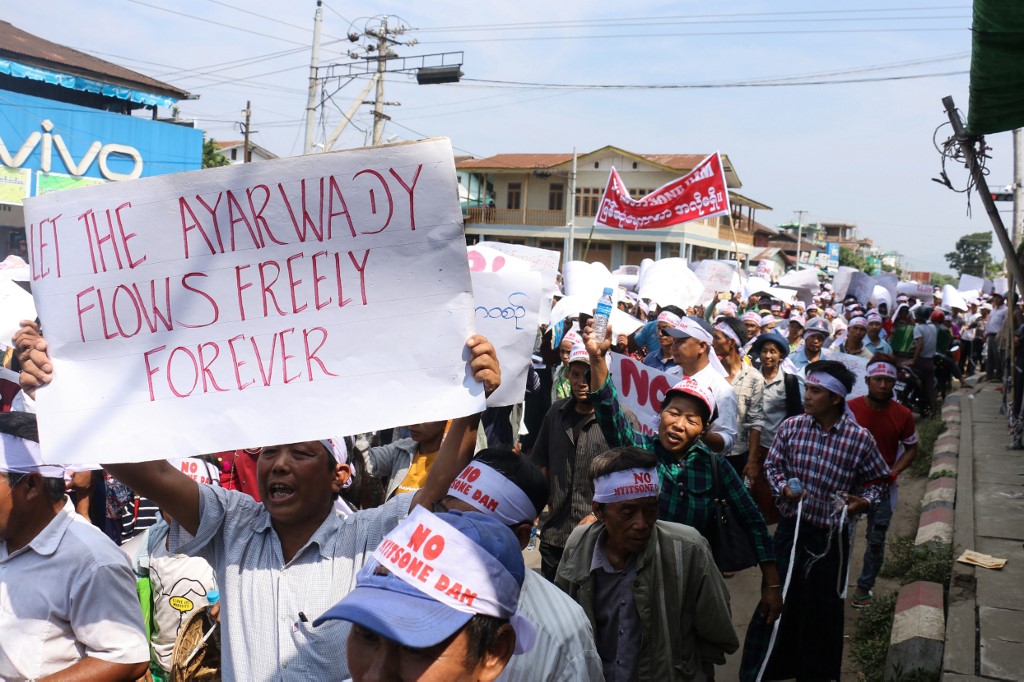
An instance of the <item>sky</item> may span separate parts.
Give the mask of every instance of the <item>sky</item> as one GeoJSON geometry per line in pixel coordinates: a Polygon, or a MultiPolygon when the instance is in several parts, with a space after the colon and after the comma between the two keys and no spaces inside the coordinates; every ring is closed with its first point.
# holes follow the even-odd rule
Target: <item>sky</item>
{"type": "MultiPolygon", "coordinates": [[[[797,220],[853,223],[881,249],[902,252],[909,269],[949,272],[944,256],[962,235],[992,229],[975,193],[967,215],[967,197],[931,181],[941,171],[941,158],[933,143],[951,135],[941,98],[951,94],[961,111],[967,112],[971,4],[965,1],[819,2],[768,0],[712,4],[687,0],[614,2],[592,1],[471,3],[448,0],[381,2],[324,0],[320,65],[350,63],[348,33],[360,33],[385,15],[409,29],[397,39],[418,43],[394,47],[401,57],[462,51],[464,79],[458,84],[419,86],[411,75],[395,72],[386,77],[385,100],[402,104],[387,108],[386,141],[449,136],[458,153],[487,156],[498,153],[591,151],[610,144],[636,153],[727,153],[744,186],[738,191],[775,209],[756,213],[758,221],[773,226],[797,220]],[[538,84],[660,86],[656,87],[552,89],[538,84]]],[[[23,2],[5,6],[2,18],[31,33],[95,55],[188,90],[199,99],[180,102],[180,112],[218,140],[237,140],[247,99],[252,101],[254,142],[283,157],[302,153],[315,0],[97,0],[50,0],[44,6],[23,2]]],[[[330,97],[317,111],[316,139],[321,145],[366,84],[339,78],[323,88],[330,97]]],[[[989,184],[995,189],[1012,183],[1011,133],[990,136],[989,184]]],[[[368,145],[372,108],[363,105],[334,148],[368,145]]],[[[968,177],[964,168],[946,164],[953,185],[962,190],[968,177]]],[[[1009,204],[999,204],[1009,228],[1009,204]]],[[[993,237],[995,261],[1004,259],[993,237]]]]}

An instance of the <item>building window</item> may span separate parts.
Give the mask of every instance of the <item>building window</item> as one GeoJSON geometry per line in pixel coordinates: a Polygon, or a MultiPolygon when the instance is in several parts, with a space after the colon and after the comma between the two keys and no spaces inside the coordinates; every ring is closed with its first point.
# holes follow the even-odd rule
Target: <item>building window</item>
{"type": "Polygon", "coordinates": [[[551,184],[549,187],[549,202],[548,210],[556,211],[560,211],[564,210],[564,185],[560,183],[556,184],[551,184]]]}
{"type": "Polygon", "coordinates": [[[507,209],[520,209],[522,200],[522,183],[515,182],[517,183],[509,183],[507,189],[507,209]]]}
{"type": "Polygon", "coordinates": [[[652,191],[651,189],[630,189],[629,192],[630,197],[636,200],[640,200],[652,191]]]}
{"type": "Polygon", "coordinates": [[[591,217],[596,215],[604,192],[604,188],[588,188],[576,188],[575,207],[577,216],[587,217],[591,217]]]}
{"type": "Polygon", "coordinates": [[[231,160],[236,160],[237,158],[237,148],[232,148],[231,151],[231,160]]]}

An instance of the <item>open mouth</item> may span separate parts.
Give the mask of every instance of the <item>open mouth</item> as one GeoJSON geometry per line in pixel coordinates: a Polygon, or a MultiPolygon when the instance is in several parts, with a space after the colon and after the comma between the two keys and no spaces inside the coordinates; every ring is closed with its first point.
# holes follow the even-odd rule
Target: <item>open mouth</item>
{"type": "Polygon", "coordinates": [[[295,489],[283,483],[273,483],[268,486],[268,496],[271,501],[276,502],[280,502],[288,499],[295,494],[295,489]]]}

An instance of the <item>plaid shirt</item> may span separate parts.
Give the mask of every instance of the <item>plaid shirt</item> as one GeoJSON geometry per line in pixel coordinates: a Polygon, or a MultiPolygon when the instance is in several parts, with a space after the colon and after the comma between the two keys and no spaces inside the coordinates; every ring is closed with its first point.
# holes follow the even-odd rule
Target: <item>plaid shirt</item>
{"type": "Polygon", "coordinates": [[[866,498],[873,507],[879,500],[884,484],[876,482],[887,478],[890,472],[871,434],[844,415],[826,433],[812,416],[805,414],[788,419],[780,426],[764,465],[765,474],[776,496],[777,504],[783,517],[795,518],[796,505],[783,497],[782,490],[789,478],[797,477],[808,494],[804,501],[804,519],[820,528],[833,527],[834,493],[847,492],[866,498]]]}
{"type": "Polygon", "coordinates": [[[711,457],[717,457],[717,469],[723,494],[753,537],[759,563],[774,561],[775,557],[772,541],[763,517],[733,468],[722,456],[714,454],[702,441],[697,441],[678,462],[673,455],[664,449],[658,439],[635,430],[618,402],[615,387],[610,376],[599,391],[590,394],[595,403],[595,417],[610,447],[635,446],[654,453],[656,457],[661,489],[659,501],[659,519],[689,525],[705,536],[712,520],[713,484],[711,457]]]}

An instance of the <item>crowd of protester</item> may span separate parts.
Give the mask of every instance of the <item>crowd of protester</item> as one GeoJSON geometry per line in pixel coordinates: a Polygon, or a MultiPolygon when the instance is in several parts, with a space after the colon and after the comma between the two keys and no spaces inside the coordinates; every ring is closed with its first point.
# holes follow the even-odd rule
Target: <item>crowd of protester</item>
{"type": "MultiPolygon", "coordinates": [[[[921,397],[914,409],[934,412],[945,378],[983,371],[996,380],[1006,366],[999,337],[1008,315],[1001,295],[968,301],[966,310],[898,296],[891,307],[834,299],[827,288],[806,302],[724,293],[708,305],[685,309],[624,296],[619,306],[644,324],[634,333],[596,337],[585,313],[539,329],[524,406],[362,434],[182,458],[72,470],[41,462],[34,393],[56,380],[37,323],[24,322],[4,360],[20,376],[20,392],[5,387],[0,418],[0,632],[0,679],[171,680],[183,656],[180,632],[199,614],[219,641],[218,674],[225,679],[711,680],[727,655],[742,649],[741,679],[838,679],[843,649],[843,608],[871,604],[900,475],[917,455],[913,414],[893,397],[911,369],[921,397]],[[621,403],[606,358],[612,350],[672,376],[652,436],[621,403]],[[740,568],[758,566],[762,594],[741,644],[734,627],[726,581],[740,568]],[[863,569],[850,596],[846,588],[854,518],[868,517],[863,569]],[[447,582],[428,580],[415,561],[428,531],[448,548],[432,566],[447,582]],[[524,568],[523,551],[539,531],[541,575],[524,568]],[[867,370],[855,377],[842,356],[863,358],[867,370]],[[723,517],[737,530],[725,538],[723,517]]],[[[492,393],[502,380],[495,350],[483,336],[469,338],[467,374],[492,393]]]]}

